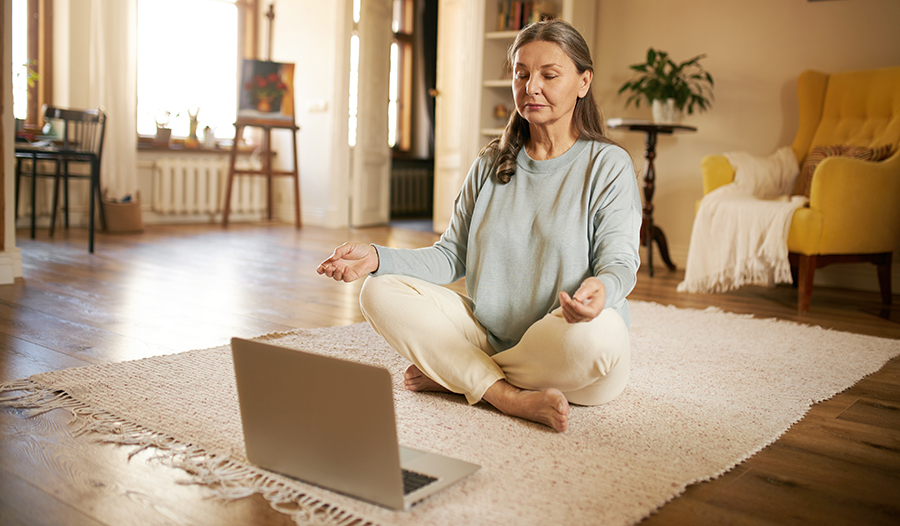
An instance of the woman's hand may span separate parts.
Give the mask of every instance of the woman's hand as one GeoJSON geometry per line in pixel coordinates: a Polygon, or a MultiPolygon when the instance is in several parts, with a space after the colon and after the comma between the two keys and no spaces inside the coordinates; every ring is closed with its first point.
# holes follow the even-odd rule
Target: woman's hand
{"type": "Polygon", "coordinates": [[[349,283],[377,270],[379,266],[379,260],[377,251],[372,245],[356,243],[345,243],[335,249],[332,255],[318,266],[317,273],[331,278],[335,280],[349,283]]]}
{"type": "Polygon", "coordinates": [[[598,316],[605,306],[606,300],[606,293],[605,286],[602,281],[595,277],[589,277],[584,281],[576,292],[573,297],[564,291],[560,292],[559,296],[564,318],[570,323],[586,322],[591,320],[598,316]]]}

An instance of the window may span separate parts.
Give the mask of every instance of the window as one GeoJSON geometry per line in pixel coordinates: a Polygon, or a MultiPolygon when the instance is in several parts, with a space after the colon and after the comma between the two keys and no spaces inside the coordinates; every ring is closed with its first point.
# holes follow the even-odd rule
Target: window
{"type": "Polygon", "coordinates": [[[16,119],[27,119],[29,66],[34,66],[28,62],[28,39],[27,22],[28,18],[27,5],[27,0],[14,0],[12,6],[12,37],[13,43],[12,47],[13,83],[13,112],[16,119]]]}
{"type": "Polygon", "coordinates": [[[200,129],[209,126],[218,138],[234,138],[237,98],[239,43],[239,9],[236,0],[139,0],[137,18],[137,131],[139,135],[155,135],[157,123],[169,125],[174,136],[184,137],[189,135],[190,114],[196,114],[200,129]]]}
{"type": "MultiPolygon", "coordinates": [[[[390,63],[388,115],[388,145],[397,151],[408,152],[412,144],[412,106],[413,58],[413,23],[415,11],[415,0],[393,0],[392,29],[394,36],[390,52],[390,63]]],[[[349,119],[348,142],[351,147],[356,145],[358,118],[359,41],[358,28],[360,16],[360,0],[353,0],[353,22],[350,45],[349,119]]]]}
{"type": "Polygon", "coordinates": [[[393,0],[393,19],[392,28],[394,35],[391,51],[390,94],[388,124],[389,128],[388,139],[389,145],[396,150],[406,152],[411,149],[412,137],[412,101],[413,65],[414,19],[415,9],[414,0],[393,0]]]}
{"type": "Polygon", "coordinates": [[[12,55],[13,111],[15,119],[23,119],[28,126],[39,127],[43,124],[39,110],[43,104],[51,102],[50,97],[52,90],[52,19],[52,0],[12,0],[12,55]]]}
{"type": "Polygon", "coordinates": [[[359,72],[359,36],[358,27],[360,20],[360,0],[353,0],[353,18],[350,45],[349,100],[348,137],[348,143],[351,148],[356,146],[358,119],[358,94],[359,72]]]}

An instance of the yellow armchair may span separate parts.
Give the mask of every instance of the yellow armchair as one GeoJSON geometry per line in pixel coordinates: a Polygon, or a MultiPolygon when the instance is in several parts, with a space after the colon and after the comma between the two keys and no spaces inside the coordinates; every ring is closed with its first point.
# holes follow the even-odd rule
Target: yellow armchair
{"type": "MultiPolygon", "coordinates": [[[[867,162],[845,157],[826,157],[815,169],[811,182],[809,207],[796,210],[793,214],[787,242],[792,266],[797,269],[798,293],[798,310],[803,313],[810,308],[814,270],[832,263],[869,262],[876,264],[883,303],[891,304],[891,274],[892,254],[900,245],[900,111],[900,66],[875,70],[829,74],[812,71],[803,72],[798,80],[800,123],[792,148],[802,167],[809,153],[816,147],[847,145],[875,148],[893,145],[892,155],[882,162],[867,162]]],[[[734,180],[734,170],[724,156],[706,156],[701,163],[704,194],[734,180]]]]}

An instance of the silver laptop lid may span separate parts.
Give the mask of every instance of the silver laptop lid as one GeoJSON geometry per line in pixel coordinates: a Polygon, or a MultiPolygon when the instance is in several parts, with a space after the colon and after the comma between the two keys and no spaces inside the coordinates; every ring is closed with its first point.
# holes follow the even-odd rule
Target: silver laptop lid
{"type": "Polygon", "coordinates": [[[234,337],[232,347],[247,458],[254,464],[301,480],[393,508],[404,509],[403,490],[390,373],[382,368],[311,354],[234,337]]]}

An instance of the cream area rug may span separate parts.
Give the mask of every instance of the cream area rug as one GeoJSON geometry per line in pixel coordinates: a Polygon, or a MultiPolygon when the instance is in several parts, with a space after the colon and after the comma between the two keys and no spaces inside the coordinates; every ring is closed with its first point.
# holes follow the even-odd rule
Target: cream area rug
{"type": "Polygon", "coordinates": [[[476,474],[421,503],[408,512],[395,512],[252,467],[245,458],[230,350],[227,346],[129,362],[49,372],[0,386],[6,406],[31,407],[35,413],[63,407],[73,413],[78,431],[103,440],[157,450],[161,461],[185,469],[193,483],[203,484],[223,498],[237,498],[261,492],[277,510],[292,515],[298,524],[456,525],[461,524],[588,524],[621,525],[636,523],[684,491],[687,485],[719,476],[774,441],[807,412],[810,406],[847,388],[900,353],[900,341],[843,333],[781,321],[756,319],[712,310],[688,310],[632,301],[632,377],[623,395],[601,407],[572,407],[569,432],[558,434],[545,427],[502,415],[483,403],[470,408],[461,396],[403,391],[400,377],[407,364],[366,324],[264,336],[259,339],[289,347],[382,366],[393,372],[399,439],[405,445],[457,457],[483,466],[476,474]]]}

